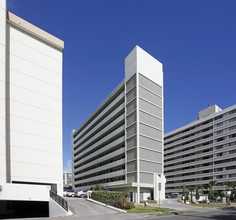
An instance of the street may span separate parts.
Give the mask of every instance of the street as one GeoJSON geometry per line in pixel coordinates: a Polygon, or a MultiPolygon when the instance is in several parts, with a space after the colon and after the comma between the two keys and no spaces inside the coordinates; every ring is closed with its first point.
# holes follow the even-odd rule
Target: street
{"type": "Polygon", "coordinates": [[[98,205],[81,198],[68,198],[67,196],[66,200],[68,201],[69,209],[73,212],[72,216],[65,217],[37,218],[37,220],[78,220],[135,220],[162,220],[160,219],[167,220],[236,220],[236,208],[229,209],[223,210],[224,209],[208,208],[203,208],[192,206],[183,205],[178,203],[175,199],[165,200],[161,201],[161,207],[166,207],[182,211],[185,210],[194,212],[181,214],[180,215],[160,216],[153,214],[144,213],[136,214],[126,214],[120,213],[102,206],[98,205]]]}

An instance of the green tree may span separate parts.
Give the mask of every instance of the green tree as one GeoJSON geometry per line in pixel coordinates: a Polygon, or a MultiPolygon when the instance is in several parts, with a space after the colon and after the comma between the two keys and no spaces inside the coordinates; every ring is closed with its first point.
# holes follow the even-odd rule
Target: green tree
{"type": "Polygon", "coordinates": [[[182,199],[184,199],[184,203],[186,203],[186,197],[185,199],[186,195],[186,185],[182,185],[181,184],[180,189],[182,189],[182,199]]]}
{"type": "Polygon", "coordinates": [[[193,203],[193,193],[195,189],[195,186],[188,186],[189,191],[190,193],[191,199],[191,203],[193,203]]]}
{"type": "Polygon", "coordinates": [[[196,200],[199,200],[200,198],[200,196],[199,189],[203,188],[202,187],[202,185],[196,185],[196,200]]]}
{"type": "Polygon", "coordinates": [[[226,192],[227,190],[226,194],[227,202],[230,202],[230,195],[229,197],[227,193],[229,190],[231,191],[231,193],[232,195],[232,190],[231,190],[229,189],[232,189],[233,189],[234,185],[234,183],[230,181],[226,181],[228,182],[225,182],[226,188],[226,192]]]}
{"type": "Polygon", "coordinates": [[[210,191],[214,191],[214,187],[218,185],[217,181],[213,180],[214,181],[210,181],[208,185],[210,186],[208,187],[212,190],[210,191]]]}
{"type": "Polygon", "coordinates": [[[91,190],[96,191],[100,191],[105,189],[105,187],[104,186],[100,184],[96,184],[95,186],[91,186],[90,189],[91,190]]]}

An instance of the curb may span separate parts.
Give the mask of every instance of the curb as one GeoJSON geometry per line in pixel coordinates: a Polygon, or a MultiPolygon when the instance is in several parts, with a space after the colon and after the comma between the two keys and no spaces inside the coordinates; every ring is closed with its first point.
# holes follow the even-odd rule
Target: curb
{"type": "Polygon", "coordinates": [[[181,204],[186,205],[199,207],[203,208],[207,208],[204,206],[192,204],[183,203],[182,201],[178,200],[177,201],[181,204]]]}
{"type": "Polygon", "coordinates": [[[87,201],[89,201],[102,206],[106,207],[119,212],[122,213],[127,213],[127,211],[121,209],[108,205],[105,204],[92,199],[87,198],[87,201]]]}

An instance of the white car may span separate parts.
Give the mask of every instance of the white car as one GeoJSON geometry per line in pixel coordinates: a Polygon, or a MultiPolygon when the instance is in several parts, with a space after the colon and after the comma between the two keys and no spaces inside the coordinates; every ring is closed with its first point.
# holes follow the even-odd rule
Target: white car
{"type": "Polygon", "coordinates": [[[74,197],[75,193],[73,190],[68,190],[66,194],[67,197],[74,197]]]}

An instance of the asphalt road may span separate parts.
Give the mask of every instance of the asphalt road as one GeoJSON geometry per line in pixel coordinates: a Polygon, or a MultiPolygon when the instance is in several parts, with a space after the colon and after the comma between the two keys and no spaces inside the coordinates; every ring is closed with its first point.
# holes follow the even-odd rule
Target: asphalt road
{"type": "Polygon", "coordinates": [[[161,216],[154,217],[154,216],[148,219],[150,220],[162,220],[160,219],[167,220],[236,220],[236,209],[232,210],[223,210],[213,209],[209,210],[209,209],[202,212],[196,212],[189,214],[177,215],[171,216],[167,216],[159,217],[161,216]]]}
{"type": "MultiPolygon", "coordinates": [[[[179,215],[165,216],[160,216],[144,214],[126,214],[120,213],[102,206],[97,205],[86,200],[87,199],[75,198],[65,198],[68,202],[70,210],[74,213],[73,216],[63,217],[39,218],[37,220],[93,220],[141,220],[139,219],[146,220],[162,220],[160,219],[167,220],[236,220],[236,208],[224,210],[220,209],[200,208],[192,206],[188,206],[179,204],[174,200],[169,200],[161,201],[161,207],[167,207],[176,209],[181,210],[191,210],[195,212],[191,213],[187,213],[179,215]]],[[[29,218],[24,220],[30,220],[29,218]]],[[[35,218],[31,220],[36,220],[35,218]]]]}
{"type": "MultiPolygon", "coordinates": [[[[165,208],[169,208],[181,211],[185,211],[188,210],[202,212],[202,211],[206,211],[207,209],[205,208],[194,206],[187,205],[181,204],[178,202],[177,203],[177,199],[168,199],[166,200],[161,200],[161,207],[165,208]]],[[[158,206],[157,204],[156,206],[158,206]]]]}

